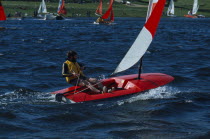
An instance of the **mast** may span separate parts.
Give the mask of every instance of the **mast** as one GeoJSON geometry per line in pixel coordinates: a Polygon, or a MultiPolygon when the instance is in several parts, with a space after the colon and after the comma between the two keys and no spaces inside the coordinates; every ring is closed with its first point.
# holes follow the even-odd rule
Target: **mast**
{"type": "Polygon", "coordinates": [[[139,70],[138,74],[138,78],[136,79],[141,79],[142,68],[143,60],[143,56],[140,60],[139,70]]]}

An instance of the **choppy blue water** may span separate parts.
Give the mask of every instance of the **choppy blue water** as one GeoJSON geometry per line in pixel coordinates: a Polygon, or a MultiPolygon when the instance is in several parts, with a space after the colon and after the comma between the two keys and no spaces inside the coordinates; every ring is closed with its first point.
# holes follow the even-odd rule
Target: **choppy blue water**
{"type": "MultiPolygon", "coordinates": [[[[115,24],[111,25],[93,25],[94,18],[78,18],[62,21],[51,21],[33,20],[11,21],[0,22],[0,26],[8,28],[0,32],[0,138],[114,138],[205,138],[210,137],[210,89],[209,85],[210,79],[210,19],[163,18],[160,24],[154,40],[148,50],[144,57],[144,67],[143,72],[147,73],[154,72],[166,73],[175,77],[174,81],[168,85],[151,90],[141,94],[94,102],[74,104],[66,104],[55,102],[50,92],[65,88],[69,86],[61,75],[61,68],[62,64],[65,60],[65,55],[68,50],[76,50],[79,54],[79,61],[86,64],[87,69],[85,72],[88,76],[95,77],[104,76],[109,77],[134,41],[145,21],[145,18],[116,18],[115,24]]],[[[137,73],[137,65],[120,75],[137,73]]]]}

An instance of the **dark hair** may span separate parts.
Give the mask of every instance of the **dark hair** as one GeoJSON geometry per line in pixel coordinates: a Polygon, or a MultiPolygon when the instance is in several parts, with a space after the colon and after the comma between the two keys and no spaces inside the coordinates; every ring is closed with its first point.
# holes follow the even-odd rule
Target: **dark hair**
{"type": "Polygon", "coordinates": [[[74,56],[78,54],[74,51],[68,51],[67,54],[68,59],[69,58],[74,56]]]}

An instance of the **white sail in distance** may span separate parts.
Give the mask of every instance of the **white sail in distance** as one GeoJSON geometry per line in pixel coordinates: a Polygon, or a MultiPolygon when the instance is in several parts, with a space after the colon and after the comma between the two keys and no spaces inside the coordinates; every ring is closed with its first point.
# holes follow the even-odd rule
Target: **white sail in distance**
{"type": "Polygon", "coordinates": [[[194,16],[196,14],[199,8],[198,1],[199,0],[194,0],[193,6],[192,13],[194,16]]]}
{"type": "Polygon", "coordinates": [[[165,2],[165,0],[150,0],[150,3],[148,9],[146,21],[147,21],[134,42],[127,53],[122,60],[113,73],[114,74],[121,72],[128,69],[137,63],[145,53],[152,41],[158,25],[160,18],[162,14],[165,2]],[[159,4],[159,7],[155,6],[159,4]],[[152,15],[152,19],[151,17],[152,15]]]}
{"type": "Polygon", "coordinates": [[[174,15],[175,11],[174,13],[174,1],[172,0],[170,0],[170,2],[167,12],[167,16],[174,15]]]}
{"type": "Polygon", "coordinates": [[[47,13],[47,10],[46,5],[44,0],[42,0],[42,1],[39,7],[38,11],[39,15],[41,13],[47,13]]]}

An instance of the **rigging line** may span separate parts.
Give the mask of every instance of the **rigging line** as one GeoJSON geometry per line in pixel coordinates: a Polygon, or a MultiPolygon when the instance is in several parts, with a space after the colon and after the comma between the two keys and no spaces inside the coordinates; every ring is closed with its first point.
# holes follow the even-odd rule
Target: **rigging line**
{"type": "MultiPolygon", "coordinates": [[[[82,92],[90,88],[87,87],[86,88],[78,92],[74,93],[74,95],[82,92]]],[[[94,86],[98,84],[103,82],[101,81],[98,82],[98,83],[91,85],[94,86]]]]}
{"type": "Polygon", "coordinates": [[[80,78],[80,73],[79,76],[76,77],[78,78],[77,81],[76,86],[75,87],[73,95],[74,93],[75,95],[76,89],[76,88],[78,85],[80,78]]]}

